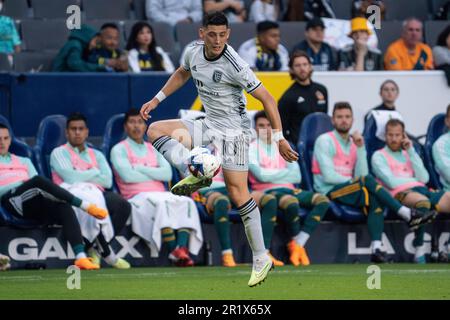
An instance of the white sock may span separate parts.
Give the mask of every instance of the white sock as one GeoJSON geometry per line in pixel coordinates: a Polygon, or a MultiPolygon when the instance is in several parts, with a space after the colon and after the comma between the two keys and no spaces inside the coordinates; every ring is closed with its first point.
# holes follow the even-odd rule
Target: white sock
{"type": "Polygon", "coordinates": [[[425,245],[423,244],[422,246],[416,247],[415,256],[415,258],[421,257],[421,256],[425,255],[425,245]]]}
{"type": "Polygon", "coordinates": [[[85,253],[86,252],[81,252],[77,254],[76,255],[75,259],[77,260],[80,259],[85,258],[87,257],[85,253]]]}
{"type": "Polygon", "coordinates": [[[180,172],[185,173],[187,172],[187,164],[190,157],[190,151],[182,144],[176,140],[168,136],[161,136],[152,143],[153,147],[154,147],[164,156],[167,161],[177,168],[180,172]]]}
{"type": "Polygon", "coordinates": [[[375,240],[374,242],[373,240],[371,244],[372,248],[372,252],[373,254],[376,250],[377,249],[381,249],[381,244],[382,244],[380,240],[375,240]]]}
{"type": "Polygon", "coordinates": [[[309,234],[303,231],[301,231],[298,235],[294,237],[296,243],[302,247],[304,247],[310,236],[309,234]]]}
{"type": "Polygon", "coordinates": [[[82,210],[87,211],[87,209],[91,204],[90,202],[83,200],[82,201],[80,207],[82,210]]]}
{"type": "Polygon", "coordinates": [[[222,255],[230,253],[228,254],[231,254],[233,253],[232,249],[225,249],[227,250],[222,250],[222,255]]]}
{"type": "Polygon", "coordinates": [[[249,199],[245,204],[238,208],[239,213],[243,222],[245,228],[245,232],[250,246],[254,257],[259,257],[266,254],[266,249],[264,244],[261,221],[261,215],[256,203],[253,199],[249,199]]]}
{"type": "Polygon", "coordinates": [[[104,257],[105,262],[112,266],[116,264],[118,260],[117,255],[116,257],[115,253],[111,252],[110,256],[104,257]]]}
{"type": "Polygon", "coordinates": [[[403,206],[398,210],[397,214],[401,217],[406,221],[410,221],[411,219],[411,209],[407,207],[403,206]]]}

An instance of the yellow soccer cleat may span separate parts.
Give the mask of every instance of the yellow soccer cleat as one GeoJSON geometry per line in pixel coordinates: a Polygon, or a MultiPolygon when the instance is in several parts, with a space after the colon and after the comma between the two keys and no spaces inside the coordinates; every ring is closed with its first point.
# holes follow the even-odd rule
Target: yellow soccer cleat
{"type": "Polygon", "coordinates": [[[75,261],[75,266],[82,270],[96,270],[100,269],[100,266],[98,264],[94,264],[90,258],[80,258],[75,261]]]}
{"type": "Polygon", "coordinates": [[[284,266],[284,262],[281,261],[277,259],[269,252],[268,254],[272,261],[275,267],[284,266]]]}
{"type": "Polygon", "coordinates": [[[248,281],[248,286],[253,287],[261,283],[265,280],[268,275],[269,271],[273,270],[274,266],[272,261],[270,257],[266,254],[263,257],[254,259],[251,276],[249,282],[248,281]]]}
{"type": "Polygon", "coordinates": [[[188,175],[188,176],[180,181],[171,188],[171,192],[176,195],[185,196],[189,196],[194,192],[201,188],[210,186],[212,182],[212,179],[203,177],[204,178],[198,178],[192,175],[188,175]]]}
{"type": "Polygon", "coordinates": [[[121,258],[118,258],[117,262],[113,265],[112,266],[117,269],[130,269],[131,267],[131,265],[125,260],[121,258]]]}
{"type": "Polygon", "coordinates": [[[101,264],[101,257],[97,251],[93,248],[89,248],[87,254],[88,256],[92,262],[93,263],[98,265],[99,267],[101,264]]]}
{"type": "Polygon", "coordinates": [[[94,204],[90,204],[87,209],[87,213],[100,220],[105,219],[108,215],[108,211],[102,208],[101,208],[94,204]]]}
{"type": "Polygon", "coordinates": [[[225,267],[236,267],[236,264],[232,253],[224,253],[222,256],[222,265],[225,267]]]}

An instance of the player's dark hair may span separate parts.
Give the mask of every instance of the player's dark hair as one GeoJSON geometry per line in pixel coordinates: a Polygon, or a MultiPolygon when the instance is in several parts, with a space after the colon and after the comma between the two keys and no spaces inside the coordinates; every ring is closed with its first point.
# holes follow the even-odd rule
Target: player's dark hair
{"type": "Polygon", "coordinates": [[[211,25],[219,26],[224,25],[228,28],[229,24],[228,25],[228,20],[224,13],[219,11],[212,11],[204,14],[202,24],[205,28],[211,25]]]}
{"type": "Polygon", "coordinates": [[[351,111],[353,114],[353,111],[351,106],[348,102],[342,101],[344,102],[336,102],[333,109],[333,117],[337,110],[342,110],[347,109],[351,111]]]}
{"type": "Polygon", "coordinates": [[[439,34],[437,42],[437,46],[447,47],[447,39],[450,33],[450,25],[449,25],[439,34]]]}
{"type": "Polygon", "coordinates": [[[152,60],[152,64],[154,65],[154,71],[164,71],[163,65],[162,61],[164,61],[162,57],[156,50],[157,45],[154,31],[151,25],[146,22],[142,21],[133,25],[126,47],[126,50],[139,49],[140,45],[138,44],[137,39],[138,33],[145,28],[149,28],[150,32],[152,35],[152,40],[149,45],[147,49],[152,60]]]}
{"type": "Polygon", "coordinates": [[[78,112],[73,112],[75,113],[70,114],[67,119],[66,124],[66,128],[69,128],[70,122],[77,121],[84,121],[87,128],[88,124],[87,119],[82,113],[78,112]]]}
{"type": "Polygon", "coordinates": [[[101,26],[100,31],[102,31],[108,28],[111,28],[116,30],[119,31],[119,29],[117,25],[118,24],[112,23],[106,23],[101,26]]]}
{"type": "Polygon", "coordinates": [[[391,79],[387,79],[389,80],[386,80],[381,84],[380,89],[380,95],[385,85],[389,84],[393,84],[395,87],[398,93],[399,91],[399,87],[397,83],[393,80],[391,79]]]}
{"type": "Polygon", "coordinates": [[[264,32],[268,30],[275,29],[279,29],[279,24],[275,22],[267,20],[266,21],[262,21],[257,24],[257,33],[259,34],[264,32]]]}
{"type": "Polygon", "coordinates": [[[256,114],[255,112],[254,119],[255,124],[259,118],[266,118],[267,120],[267,116],[264,110],[260,111],[259,110],[256,114]]]}
{"type": "MultiPolygon", "coordinates": [[[[293,64],[296,58],[303,57],[308,61],[311,66],[312,64],[312,62],[310,57],[306,52],[299,50],[295,50],[290,56],[288,65],[291,70],[293,66],[293,64]]],[[[290,75],[291,79],[295,79],[295,75],[290,71],[290,75]]]]}
{"type": "Polygon", "coordinates": [[[9,127],[6,125],[2,123],[0,123],[0,129],[7,129],[9,133],[9,127]]]}
{"type": "Polygon", "coordinates": [[[126,124],[127,123],[129,118],[135,116],[140,116],[140,113],[138,109],[136,108],[131,108],[125,113],[124,122],[122,123],[126,124]]]}
{"type": "Polygon", "coordinates": [[[391,119],[386,123],[385,128],[385,132],[387,132],[389,127],[401,126],[403,132],[405,129],[405,123],[398,119],[391,119]]]}
{"type": "Polygon", "coordinates": [[[446,114],[447,117],[450,117],[450,103],[447,107],[446,114]]]}

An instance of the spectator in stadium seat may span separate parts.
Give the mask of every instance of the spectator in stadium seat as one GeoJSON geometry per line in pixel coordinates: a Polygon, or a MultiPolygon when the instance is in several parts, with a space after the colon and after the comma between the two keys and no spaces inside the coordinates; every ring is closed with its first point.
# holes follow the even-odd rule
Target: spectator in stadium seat
{"type": "Polygon", "coordinates": [[[384,188],[369,174],[366,150],[363,137],[358,131],[350,132],[353,122],[353,110],[348,102],[337,102],[334,107],[332,118],[334,130],[320,135],[315,142],[313,156],[312,171],[314,178],[314,190],[328,196],[330,200],[361,209],[367,216],[367,221],[369,232],[372,242],[372,249],[371,262],[386,262],[385,253],[381,251],[381,238],[384,226],[383,208],[386,207],[395,212],[406,221],[411,229],[417,228],[421,225],[434,219],[435,215],[434,211],[421,212],[404,206],[397,200],[392,197],[388,191],[384,188]]]}
{"type": "Polygon", "coordinates": [[[423,25],[421,21],[415,18],[409,18],[403,22],[403,29],[401,38],[391,44],[387,50],[384,59],[384,66],[386,70],[392,70],[396,71],[405,70],[433,70],[433,57],[431,48],[426,44],[422,42],[423,34],[423,25]]]}
{"type": "MultiPolygon", "coordinates": [[[[301,184],[301,174],[298,162],[286,162],[278,152],[277,144],[272,141],[272,129],[264,111],[260,111],[255,114],[255,127],[258,137],[250,144],[249,153],[249,180],[253,198],[258,203],[266,203],[275,200],[275,207],[282,211],[284,220],[286,224],[290,240],[287,246],[290,257],[290,262],[295,266],[302,265],[306,266],[311,263],[305,249],[305,245],[311,235],[320,223],[329,208],[329,201],[327,197],[321,194],[296,188],[294,184],[301,184]],[[311,209],[302,224],[299,217],[299,208],[311,209]]],[[[266,248],[270,248],[270,241],[266,244],[266,248]]],[[[272,220],[276,219],[276,210],[272,220]]]]}
{"type": "Polygon", "coordinates": [[[297,51],[291,55],[289,62],[289,73],[294,82],[283,94],[278,103],[278,104],[284,135],[287,140],[297,146],[300,128],[304,118],[311,113],[318,112],[328,113],[328,95],[326,87],[311,80],[313,69],[309,56],[305,52],[297,51]]]}
{"type": "Polygon", "coordinates": [[[240,0],[203,0],[203,10],[205,13],[213,11],[219,11],[224,13],[230,23],[245,22],[247,14],[245,7],[244,2],[240,0]]]}
{"type": "Polygon", "coordinates": [[[292,52],[299,50],[307,53],[312,61],[314,71],[329,71],[337,69],[337,60],[336,53],[333,48],[324,41],[324,36],[325,24],[321,18],[316,17],[306,23],[305,35],[306,39],[294,46],[292,52]]]}
{"type": "MultiPolygon", "coordinates": [[[[10,61],[12,61],[12,57],[14,53],[17,53],[21,51],[21,41],[18,33],[13,19],[4,15],[0,15],[0,53],[6,54],[10,57],[10,61]]],[[[0,11],[1,13],[5,0],[0,0],[0,11]]]]}
{"type": "Polygon", "coordinates": [[[178,23],[186,23],[201,22],[203,13],[202,8],[202,0],[146,0],[146,15],[151,21],[168,23],[169,25],[174,26],[178,23]]]}
{"type": "Polygon", "coordinates": [[[372,9],[368,11],[368,7],[371,6],[378,6],[380,9],[381,19],[385,21],[386,7],[386,6],[383,0],[353,0],[352,7],[352,18],[359,17],[365,17],[367,20],[373,13],[372,9]]]}
{"type": "Polygon", "coordinates": [[[253,22],[258,23],[262,21],[277,21],[279,13],[279,0],[254,0],[251,5],[250,9],[249,18],[248,20],[253,22]]]}
{"type": "Polygon", "coordinates": [[[245,41],[239,48],[238,53],[250,66],[254,71],[288,71],[288,57],[289,55],[287,50],[280,42],[280,31],[278,23],[271,21],[263,21],[257,24],[257,37],[245,41]]]}
{"type": "Polygon", "coordinates": [[[106,71],[111,72],[124,72],[128,71],[128,59],[126,53],[121,51],[119,48],[120,40],[120,32],[118,26],[113,23],[106,23],[101,27],[97,45],[89,51],[88,61],[105,67],[106,71]]]}
{"type": "Polygon", "coordinates": [[[128,51],[128,62],[130,67],[133,72],[137,73],[151,71],[165,71],[171,73],[175,70],[173,64],[168,55],[161,47],[157,46],[156,37],[152,27],[146,22],[139,22],[134,24],[131,31],[126,48],[128,51]]]}
{"type": "Polygon", "coordinates": [[[86,143],[89,132],[86,117],[80,113],[73,113],[68,118],[66,124],[66,131],[67,143],[54,149],[50,156],[50,164],[53,181],[79,198],[94,203],[99,207],[108,210],[109,216],[100,222],[79,214],[79,210],[75,210],[80,224],[82,233],[87,243],[89,255],[99,266],[101,261],[100,254],[107,264],[119,269],[126,269],[130,268],[129,262],[116,256],[109,244],[115,236],[119,234],[125,225],[131,213],[131,205],[117,193],[105,190],[112,187],[112,172],[105,157],[101,152],[90,147],[86,143]],[[93,248],[95,242],[97,249],[93,248]]]}
{"type": "Polygon", "coordinates": [[[450,87],[450,23],[440,34],[438,38],[437,45],[433,49],[433,53],[434,61],[436,69],[443,70],[446,74],[447,80],[450,87]]]}
{"type": "MultiPolygon", "coordinates": [[[[411,140],[406,136],[404,123],[397,119],[390,119],[386,125],[386,146],[373,154],[372,159],[372,167],[375,175],[390,193],[404,205],[425,213],[431,209],[433,209],[440,213],[450,213],[450,192],[438,190],[430,190],[426,185],[429,180],[429,175],[419,155],[416,151],[411,140]]],[[[422,226],[415,231],[415,238],[413,244],[416,249],[414,261],[421,264],[426,263],[425,254],[425,246],[423,242],[424,234],[424,227],[422,226]]]]}
{"type": "MultiPolygon", "coordinates": [[[[82,200],[56,185],[47,179],[38,175],[30,159],[17,156],[9,152],[11,137],[7,126],[0,124],[0,198],[1,206],[19,219],[32,220],[42,224],[57,224],[62,225],[63,235],[70,244],[75,254],[75,265],[82,269],[92,270],[99,269],[98,265],[91,262],[86,255],[79,224],[72,206],[79,208],[84,211],[80,213],[86,216],[91,215],[93,219],[104,219],[109,215],[107,211],[88,201],[82,200]]],[[[9,258],[0,254],[0,270],[8,268],[9,258]]]]}
{"type": "Polygon", "coordinates": [[[432,149],[432,153],[433,159],[435,163],[435,169],[439,174],[441,182],[445,191],[450,191],[450,104],[447,106],[445,122],[446,126],[449,130],[438,139],[436,141],[433,145],[432,149]]]}
{"type": "Polygon", "coordinates": [[[389,119],[395,118],[403,121],[403,117],[396,109],[395,103],[399,95],[399,86],[395,81],[388,79],[381,84],[380,91],[380,95],[382,99],[382,104],[376,107],[371,110],[366,114],[364,119],[366,123],[371,117],[374,118],[377,128],[376,133],[376,137],[384,142],[385,136],[385,125],[389,119]]]}
{"type": "Polygon", "coordinates": [[[106,72],[106,66],[98,64],[98,62],[89,63],[88,58],[89,50],[95,48],[98,38],[96,30],[86,25],[82,25],[80,29],[76,29],[71,32],[68,40],[64,46],[60,50],[53,63],[52,70],[58,72],[106,72]]]}
{"type": "Polygon", "coordinates": [[[143,141],[147,125],[140,115],[139,110],[131,109],[125,113],[124,128],[127,137],[112,148],[111,153],[111,162],[118,187],[122,196],[132,204],[133,210],[131,222],[134,233],[142,237],[152,250],[153,255],[157,254],[161,237],[155,230],[161,230],[163,242],[168,246],[170,254],[169,258],[178,266],[193,266],[194,262],[189,255],[189,249],[193,254],[197,254],[203,243],[202,232],[200,220],[194,201],[189,197],[174,195],[168,192],[164,183],[170,181],[172,177],[172,167],[165,159],[150,143],[143,141]]]}
{"type": "Polygon", "coordinates": [[[337,18],[333,10],[331,5],[330,0],[284,0],[283,4],[286,9],[282,15],[285,21],[304,21],[313,19],[314,17],[331,18],[337,18]]]}
{"type": "Polygon", "coordinates": [[[338,63],[340,71],[375,71],[383,69],[383,61],[382,54],[379,50],[368,46],[368,41],[369,37],[372,33],[367,24],[368,23],[366,19],[362,17],[356,17],[351,20],[351,31],[348,36],[353,39],[354,43],[340,50],[338,54],[338,63]]]}

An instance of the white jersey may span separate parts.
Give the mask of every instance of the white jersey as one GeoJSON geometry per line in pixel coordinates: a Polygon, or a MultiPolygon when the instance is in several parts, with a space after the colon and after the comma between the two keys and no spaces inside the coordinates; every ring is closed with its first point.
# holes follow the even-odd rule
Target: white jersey
{"type": "Polygon", "coordinates": [[[204,53],[204,41],[197,41],[186,49],[186,53],[182,66],[185,70],[190,71],[192,77],[197,89],[206,114],[205,124],[210,128],[217,129],[224,132],[228,129],[250,130],[251,126],[250,121],[246,113],[246,99],[243,93],[243,89],[250,93],[257,89],[261,84],[259,80],[246,62],[242,60],[231,46],[226,45],[222,53],[217,57],[213,59],[207,59],[204,53]]]}

